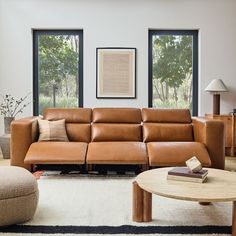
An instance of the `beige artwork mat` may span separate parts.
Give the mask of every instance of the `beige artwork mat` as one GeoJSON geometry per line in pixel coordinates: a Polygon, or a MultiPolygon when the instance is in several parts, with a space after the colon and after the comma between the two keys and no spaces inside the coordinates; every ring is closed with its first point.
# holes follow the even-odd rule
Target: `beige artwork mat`
{"type": "Polygon", "coordinates": [[[136,64],[135,60],[136,54],[136,49],[114,49],[98,48],[97,51],[97,97],[131,98],[135,98],[135,68],[136,64]]]}

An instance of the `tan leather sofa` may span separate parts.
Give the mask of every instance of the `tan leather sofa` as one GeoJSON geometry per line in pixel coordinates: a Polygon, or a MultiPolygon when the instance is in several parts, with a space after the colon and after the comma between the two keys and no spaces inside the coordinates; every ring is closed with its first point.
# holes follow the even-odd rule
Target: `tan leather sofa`
{"type": "Polygon", "coordinates": [[[186,160],[193,156],[197,156],[204,166],[210,166],[215,168],[224,169],[224,126],[222,121],[206,120],[202,118],[191,118],[189,110],[185,109],[156,109],[146,108],[142,109],[134,108],[94,108],[93,110],[89,108],[61,109],[55,109],[51,108],[44,111],[44,118],[48,120],[53,120],[66,119],[66,131],[70,142],[37,142],[39,133],[38,129],[37,118],[33,117],[12,121],[11,132],[11,165],[19,166],[31,169],[34,164],[78,164],[90,166],[94,164],[110,164],[141,165],[147,167],[184,165],[186,160]]]}

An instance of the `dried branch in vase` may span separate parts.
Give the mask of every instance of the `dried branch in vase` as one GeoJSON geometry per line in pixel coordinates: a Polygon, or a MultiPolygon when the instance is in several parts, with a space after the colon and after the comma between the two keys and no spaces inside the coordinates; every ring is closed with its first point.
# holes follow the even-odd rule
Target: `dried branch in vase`
{"type": "Polygon", "coordinates": [[[27,95],[23,97],[18,99],[13,97],[12,95],[8,94],[4,95],[0,95],[2,99],[2,101],[0,104],[0,111],[1,115],[4,115],[4,117],[16,117],[18,114],[23,112],[24,108],[28,106],[31,102],[27,101],[29,97],[30,93],[27,94],[27,95]]]}

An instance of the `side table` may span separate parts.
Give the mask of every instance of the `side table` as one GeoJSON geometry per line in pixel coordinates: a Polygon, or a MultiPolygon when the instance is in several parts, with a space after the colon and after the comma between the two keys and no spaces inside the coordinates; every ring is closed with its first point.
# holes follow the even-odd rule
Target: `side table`
{"type": "Polygon", "coordinates": [[[236,120],[235,116],[236,116],[234,113],[229,113],[231,114],[223,114],[219,115],[209,114],[205,114],[205,117],[209,119],[214,119],[223,121],[225,126],[225,154],[231,156],[235,156],[235,146],[236,148],[235,138],[236,134],[235,125],[236,120]]]}
{"type": "Polygon", "coordinates": [[[5,159],[10,159],[10,139],[11,135],[9,134],[4,134],[0,136],[0,145],[2,152],[4,160],[5,159]]]}

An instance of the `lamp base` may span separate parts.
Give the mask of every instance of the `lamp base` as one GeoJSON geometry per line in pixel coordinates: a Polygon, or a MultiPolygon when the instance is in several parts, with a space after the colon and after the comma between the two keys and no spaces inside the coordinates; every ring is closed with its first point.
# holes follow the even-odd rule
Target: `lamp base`
{"type": "Polygon", "coordinates": [[[213,114],[215,115],[219,115],[220,113],[220,94],[213,94],[213,114]]]}

